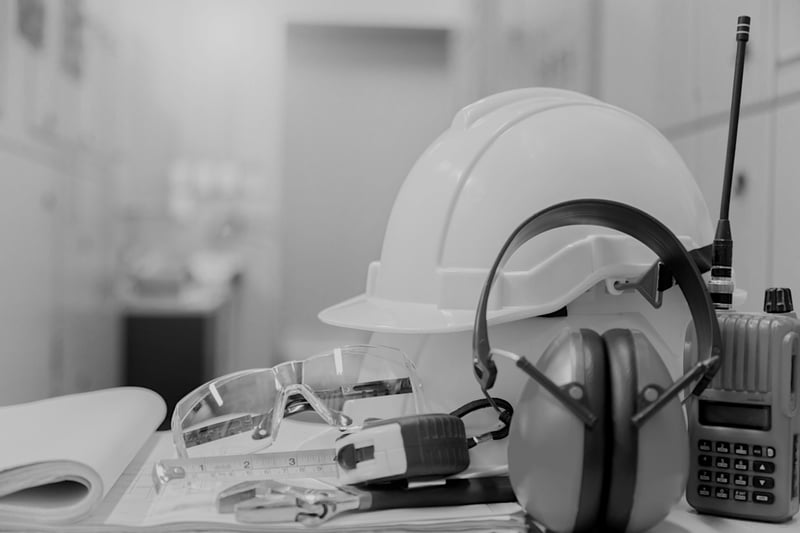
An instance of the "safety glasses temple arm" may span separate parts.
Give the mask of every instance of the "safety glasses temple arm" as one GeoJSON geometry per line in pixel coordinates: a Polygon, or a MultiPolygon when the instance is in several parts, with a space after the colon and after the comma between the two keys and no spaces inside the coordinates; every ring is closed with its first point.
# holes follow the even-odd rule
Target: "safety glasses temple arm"
{"type": "Polygon", "coordinates": [[[358,397],[363,396],[385,396],[389,395],[413,393],[413,388],[410,378],[405,377],[403,378],[398,378],[382,380],[378,380],[356,384],[352,386],[352,391],[341,390],[346,398],[354,396],[358,397]]]}
{"type": "Polygon", "coordinates": [[[410,394],[415,392],[410,378],[405,377],[403,378],[396,378],[357,383],[350,385],[339,386],[326,389],[312,389],[315,395],[324,400],[343,400],[356,399],[404,394],[410,394]]]}

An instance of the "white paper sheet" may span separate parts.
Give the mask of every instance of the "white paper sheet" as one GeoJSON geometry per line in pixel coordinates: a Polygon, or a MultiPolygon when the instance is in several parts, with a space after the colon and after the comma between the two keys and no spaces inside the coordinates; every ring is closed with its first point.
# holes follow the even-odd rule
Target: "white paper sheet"
{"type": "Polygon", "coordinates": [[[67,521],[76,519],[87,512],[104,497],[165,416],[166,405],[159,395],[147,389],[131,387],[116,388],[58,397],[0,408],[0,426],[2,433],[0,440],[0,517],[30,514],[30,520],[67,521]],[[86,486],[84,492],[69,481],[86,486]],[[32,487],[21,494],[16,492],[25,487],[32,487]],[[41,501],[41,509],[37,509],[37,500],[41,501]]]}

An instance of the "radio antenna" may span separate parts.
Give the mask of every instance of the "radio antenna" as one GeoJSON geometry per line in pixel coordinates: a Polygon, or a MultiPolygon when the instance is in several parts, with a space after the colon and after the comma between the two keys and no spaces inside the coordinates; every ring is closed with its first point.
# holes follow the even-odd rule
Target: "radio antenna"
{"type": "Polygon", "coordinates": [[[747,40],[749,40],[750,16],[739,16],[737,23],[736,39],[737,45],[732,96],[722,194],[719,218],[712,247],[712,255],[711,278],[709,284],[709,289],[712,301],[716,309],[724,310],[732,308],[734,287],[732,263],[733,251],[732,235],[729,217],[731,192],[738,128],[744,66],[747,40]]]}

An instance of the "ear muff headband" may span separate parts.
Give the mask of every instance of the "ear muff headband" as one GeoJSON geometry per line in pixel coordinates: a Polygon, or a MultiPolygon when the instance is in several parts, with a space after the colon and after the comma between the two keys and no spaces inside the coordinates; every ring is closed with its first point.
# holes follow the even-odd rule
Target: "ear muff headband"
{"type": "MultiPolygon", "coordinates": [[[[654,402],[635,415],[635,423],[640,424],[698,377],[701,378],[691,393],[698,395],[704,390],[720,366],[721,336],[713,305],[699,270],[689,254],[674,233],[652,216],[632,206],[615,201],[596,199],[581,199],[568,201],[550,206],[531,216],[513,231],[501,249],[490,270],[478,303],[473,334],[473,354],[474,372],[484,392],[493,386],[497,370],[492,358],[488,335],[487,310],[490,291],[498,272],[520,246],[541,233],[555,228],[578,225],[593,225],[617,230],[640,241],[654,252],[675,279],[689,306],[697,338],[699,364],[677,381],[654,402]]],[[[566,393],[522,357],[517,364],[588,424],[594,423],[591,413],[587,415],[585,406],[566,393]]]]}

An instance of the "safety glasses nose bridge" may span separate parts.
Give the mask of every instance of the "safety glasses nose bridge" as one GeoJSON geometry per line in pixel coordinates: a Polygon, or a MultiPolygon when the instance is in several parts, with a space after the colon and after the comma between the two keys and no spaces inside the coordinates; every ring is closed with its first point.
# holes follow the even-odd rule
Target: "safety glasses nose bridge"
{"type": "Polygon", "coordinates": [[[314,392],[308,385],[296,383],[282,385],[276,380],[278,395],[272,408],[265,412],[253,433],[253,438],[260,439],[271,437],[271,441],[277,438],[280,425],[283,418],[299,414],[306,411],[312,410],[329,425],[342,428],[352,425],[352,419],[343,413],[330,409],[314,392]]]}

